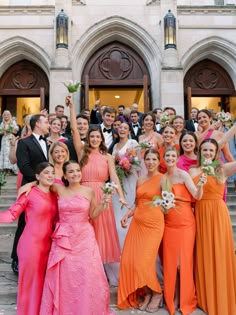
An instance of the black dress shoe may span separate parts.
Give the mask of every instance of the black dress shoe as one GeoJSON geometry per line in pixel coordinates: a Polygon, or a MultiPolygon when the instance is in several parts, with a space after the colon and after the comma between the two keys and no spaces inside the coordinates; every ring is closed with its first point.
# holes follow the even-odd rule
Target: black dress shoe
{"type": "Polygon", "coordinates": [[[13,260],[11,264],[11,267],[14,273],[17,274],[18,274],[18,262],[14,260],[13,260]]]}

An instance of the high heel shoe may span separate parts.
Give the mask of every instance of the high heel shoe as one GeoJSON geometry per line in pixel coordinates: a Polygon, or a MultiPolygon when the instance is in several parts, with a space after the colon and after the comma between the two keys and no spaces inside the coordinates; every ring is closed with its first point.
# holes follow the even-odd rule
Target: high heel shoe
{"type": "Polygon", "coordinates": [[[162,302],[163,298],[163,294],[154,294],[151,299],[145,310],[147,311],[145,312],[153,313],[157,311],[158,311],[159,307],[162,302]]]}
{"type": "Polygon", "coordinates": [[[152,296],[151,294],[147,294],[144,298],[144,301],[143,302],[139,304],[138,309],[142,311],[145,311],[148,305],[149,304],[152,297],[152,296]]]}

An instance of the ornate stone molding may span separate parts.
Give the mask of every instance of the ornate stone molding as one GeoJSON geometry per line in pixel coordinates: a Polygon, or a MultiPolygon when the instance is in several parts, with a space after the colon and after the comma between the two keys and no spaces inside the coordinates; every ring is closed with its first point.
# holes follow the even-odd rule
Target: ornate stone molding
{"type": "Polygon", "coordinates": [[[147,0],[146,3],[147,6],[152,5],[160,5],[160,0],[147,0]]]}
{"type": "Polygon", "coordinates": [[[5,15],[9,16],[14,15],[54,15],[55,13],[55,6],[0,6],[0,15],[5,15]]]}
{"type": "Polygon", "coordinates": [[[72,0],[72,5],[86,5],[86,1],[84,0],[72,0]]]}
{"type": "Polygon", "coordinates": [[[178,5],[177,10],[178,15],[210,15],[208,14],[215,15],[235,15],[236,11],[236,6],[179,6],[178,5]]]}

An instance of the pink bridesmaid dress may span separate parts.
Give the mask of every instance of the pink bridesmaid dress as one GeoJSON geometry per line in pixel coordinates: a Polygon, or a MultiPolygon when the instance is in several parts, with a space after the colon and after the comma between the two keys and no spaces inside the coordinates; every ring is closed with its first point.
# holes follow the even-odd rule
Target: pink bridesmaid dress
{"type": "Polygon", "coordinates": [[[6,211],[0,214],[0,222],[11,222],[18,218],[21,213],[25,210],[25,215],[26,225],[18,243],[17,252],[19,260],[19,274],[18,283],[17,306],[17,315],[39,315],[40,306],[43,288],[45,274],[51,243],[51,237],[53,230],[57,213],[57,197],[53,194],[44,192],[36,186],[31,189],[29,196],[21,195],[13,205],[6,211]]]}
{"type": "Polygon", "coordinates": [[[46,272],[40,315],[116,315],[109,310],[109,304],[110,294],[109,289],[92,225],[88,221],[90,205],[90,201],[85,197],[79,194],[68,197],[60,197],[58,201],[59,213],[59,221],[52,236],[52,245],[48,261],[47,272],[46,272]]]}

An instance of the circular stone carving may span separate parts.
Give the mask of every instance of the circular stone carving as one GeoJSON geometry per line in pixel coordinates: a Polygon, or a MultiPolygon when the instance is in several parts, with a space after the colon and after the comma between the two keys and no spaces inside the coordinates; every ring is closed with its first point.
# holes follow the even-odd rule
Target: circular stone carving
{"type": "Polygon", "coordinates": [[[113,47],[113,48],[106,52],[105,52],[100,56],[99,61],[99,68],[104,77],[111,80],[121,80],[125,78],[129,75],[133,68],[133,63],[132,59],[126,51],[122,50],[121,50],[117,47],[113,47]]]}

